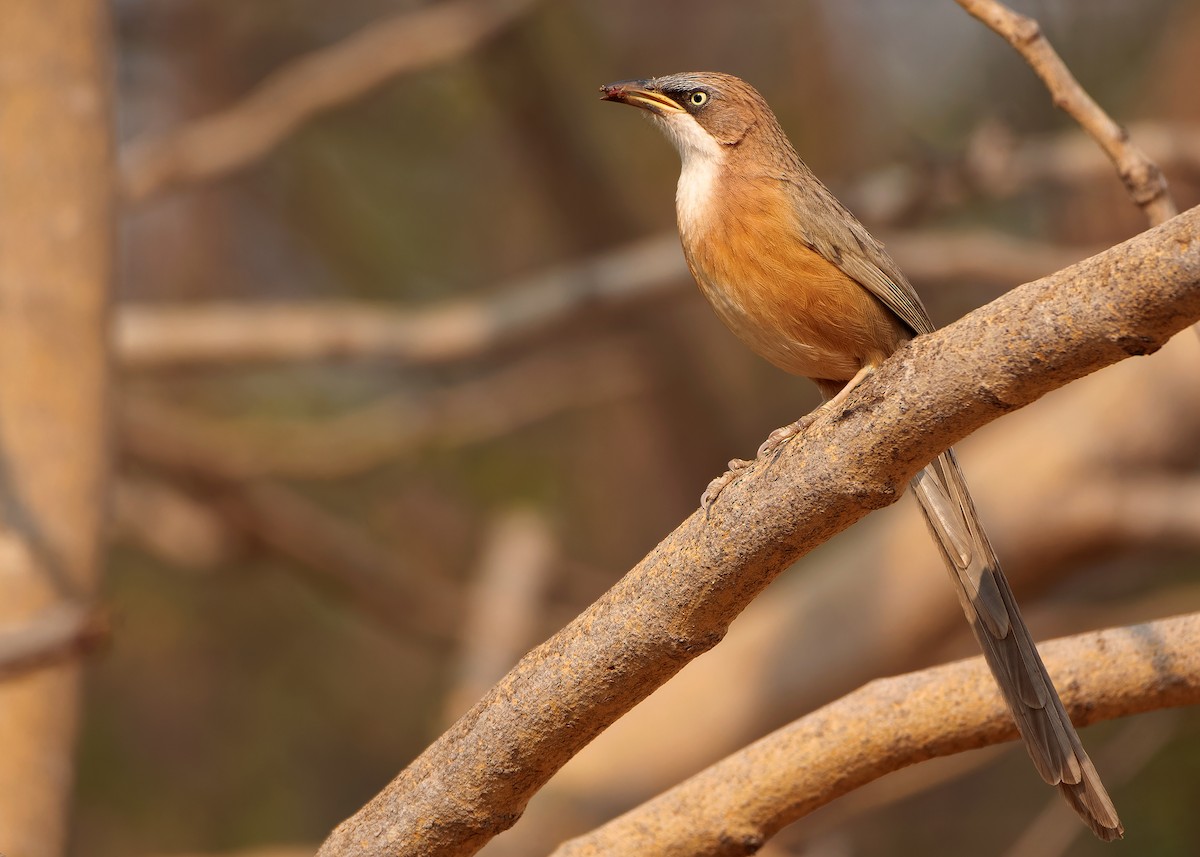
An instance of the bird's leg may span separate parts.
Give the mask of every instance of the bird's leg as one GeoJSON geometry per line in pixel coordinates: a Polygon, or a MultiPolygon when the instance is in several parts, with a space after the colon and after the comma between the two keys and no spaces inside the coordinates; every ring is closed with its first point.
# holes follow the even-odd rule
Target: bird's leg
{"type": "MultiPolygon", "coordinates": [[[[774,430],[762,444],[756,455],[760,458],[774,454],[782,444],[793,437],[803,433],[820,414],[839,407],[864,378],[875,368],[873,364],[866,364],[834,395],[812,411],[790,424],[774,430]]],[[[826,383],[818,383],[824,393],[826,387],[826,383]]]]}
{"type": "MultiPolygon", "coordinates": [[[[838,392],[815,409],[794,422],[773,431],[759,448],[755,460],[773,456],[785,442],[804,432],[821,413],[840,406],[854,389],[875,367],[873,363],[867,363],[838,392]]],[[[701,499],[701,508],[707,511],[715,502],[722,490],[754,461],[741,459],[734,459],[728,462],[728,470],[721,476],[711,481],[703,493],[701,499]]],[[[825,393],[826,384],[818,384],[825,393]]]]}

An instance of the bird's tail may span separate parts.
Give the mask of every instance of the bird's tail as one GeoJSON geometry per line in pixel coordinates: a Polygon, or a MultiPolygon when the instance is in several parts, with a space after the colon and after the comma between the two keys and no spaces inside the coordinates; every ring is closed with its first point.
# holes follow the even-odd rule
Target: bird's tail
{"type": "Polygon", "coordinates": [[[1124,835],[1115,809],[1064,708],[1017,607],[1015,599],[979,521],[953,450],[947,450],[913,479],[911,485],[944,558],[964,610],[1037,769],[1047,783],[1058,786],[1070,804],[1102,840],[1112,840],[1124,835]]]}

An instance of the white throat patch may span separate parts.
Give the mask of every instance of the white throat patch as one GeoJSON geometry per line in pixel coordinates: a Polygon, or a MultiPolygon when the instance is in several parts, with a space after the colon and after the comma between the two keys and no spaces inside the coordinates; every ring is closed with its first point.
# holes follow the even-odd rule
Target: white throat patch
{"type": "Polygon", "coordinates": [[[671,113],[654,117],[680,153],[682,165],[676,196],[677,217],[681,233],[688,234],[700,229],[709,207],[709,202],[726,154],[724,147],[702,128],[693,116],[687,113],[671,113]]]}

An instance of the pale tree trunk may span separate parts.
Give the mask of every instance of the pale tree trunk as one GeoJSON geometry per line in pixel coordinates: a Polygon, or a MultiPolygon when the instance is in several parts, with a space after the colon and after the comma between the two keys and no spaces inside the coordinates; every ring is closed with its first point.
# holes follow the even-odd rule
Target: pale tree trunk
{"type": "MultiPolygon", "coordinates": [[[[98,582],[108,451],[106,408],[109,363],[107,345],[108,294],[113,264],[113,230],[109,7],[98,0],[4,0],[0,18],[0,627],[36,622],[39,612],[64,601],[88,601],[98,582]]],[[[0,683],[0,853],[17,857],[60,855],[66,846],[80,682],[76,665],[54,666],[0,683]]]]}

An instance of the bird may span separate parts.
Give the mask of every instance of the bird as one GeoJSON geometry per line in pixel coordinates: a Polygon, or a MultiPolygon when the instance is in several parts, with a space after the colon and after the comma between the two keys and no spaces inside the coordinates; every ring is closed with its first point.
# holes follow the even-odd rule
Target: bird
{"type": "MultiPolygon", "coordinates": [[[[756,353],[784,371],[814,380],[825,401],[821,409],[771,433],[757,453],[761,459],[806,429],[818,411],[838,408],[857,384],[907,341],[935,330],[920,297],[881,244],[820,181],[797,154],[770,107],[755,88],[735,76],[714,72],[690,72],[601,85],[601,99],[640,108],[674,145],[682,160],[675,201],[679,232],[688,268],[718,317],[756,353]]],[[[947,449],[909,483],[955,586],[963,609],[1038,772],[1047,783],[1058,787],[1069,803],[1102,841],[1118,840],[1125,833],[1114,806],[1053,685],[978,516],[953,449],[947,449]]],[[[752,462],[733,459],[728,472],[711,483],[700,500],[706,509],[718,500],[721,490],[752,462]]]]}

